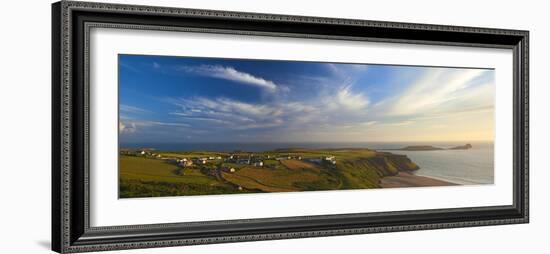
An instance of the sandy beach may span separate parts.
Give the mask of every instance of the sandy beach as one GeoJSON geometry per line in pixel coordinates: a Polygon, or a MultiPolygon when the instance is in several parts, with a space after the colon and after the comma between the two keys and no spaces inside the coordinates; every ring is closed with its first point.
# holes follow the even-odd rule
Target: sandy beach
{"type": "Polygon", "coordinates": [[[457,184],[452,183],[427,177],[414,175],[409,173],[404,172],[400,172],[397,176],[390,176],[382,178],[381,183],[382,188],[388,188],[411,187],[416,187],[437,186],[452,186],[457,184]]]}

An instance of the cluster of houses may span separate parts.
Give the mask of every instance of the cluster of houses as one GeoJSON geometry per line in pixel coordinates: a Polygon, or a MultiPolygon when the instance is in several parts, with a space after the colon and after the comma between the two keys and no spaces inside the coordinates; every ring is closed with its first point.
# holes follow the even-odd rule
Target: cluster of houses
{"type": "MultiPolygon", "coordinates": [[[[153,153],[148,148],[143,150],[137,151],[137,154],[144,156],[148,156],[173,162],[182,167],[187,167],[195,165],[202,165],[206,164],[210,161],[221,160],[225,162],[247,165],[252,165],[258,167],[264,167],[264,159],[273,159],[278,161],[287,160],[302,160],[317,164],[329,164],[334,165],[336,164],[336,160],[335,156],[327,156],[308,158],[303,158],[299,155],[287,155],[275,157],[271,155],[264,155],[258,156],[251,153],[246,155],[232,154],[227,157],[223,158],[220,156],[216,156],[202,157],[193,159],[183,158],[174,158],[164,157],[159,154],[153,153]]],[[[222,171],[227,172],[235,172],[235,168],[221,168],[222,171]]]]}
{"type": "Polygon", "coordinates": [[[132,155],[153,156],[156,156],[155,152],[154,154],[154,149],[145,148],[140,150],[125,149],[121,149],[121,153],[123,154],[132,155]]]}
{"type": "Polygon", "coordinates": [[[194,164],[192,160],[185,158],[181,159],[176,159],[176,163],[182,167],[188,167],[193,165],[194,164]]]}
{"type": "MultiPolygon", "coordinates": [[[[258,156],[254,156],[253,154],[249,154],[246,156],[232,154],[224,160],[227,162],[240,164],[247,165],[253,165],[257,167],[263,167],[263,158],[262,158],[258,156]]],[[[267,156],[268,159],[271,156],[267,156]]]]}
{"type": "Polygon", "coordinates": [[[245,156],[231,155],[224,160],[228,162],[241,164],[248,165],[253,165],[257,167],[264,167],[263,159],[274,159],[278,161],[289,160],[303,160],[314,163],[319,164],[327,163],[332,165],[336,165],[336,160],[335,156],[329,156],[310,158],[303,158],[299,155],[288,155],[276,157],[272,157],[271,155],[255,156],[253,154],[249,154],[245,156]]]}
{"type": "Polygon", "coordinates": [[[326,163],[334,165],[336,164],[336,160],[335,156],[324,156],[326,157],[310,158],[304,159],[307,161],[312,163],[321,164],[326,163]]]}
{"type": "Polygon", "coordinates": [[[302,160],[302,157],[300,156],[294,156],[286,155],[288,156],[283,156],[275,158],[275,159],[279,161],[284,160],[292,160],[290,159],[302,160]]]}
{"type": "Polygon", "coordinates": [[[198,158],[195,159],[195,163],[200,165],[205,164],[209,161],[217,160],[221,160],[223,158],[220,156],[212,156],[208,157],[204,157],[198,158]]]}
{"type": "MultiPolygon", "coordinates": [[[[160,154],[152,153],[152,150],[148,149],[143,149],[145,150],[140,150],[133,153],[135,154],[148,157],[152,157],[158,159],[169,161],[175,163],[180,166],[183,167],[188,167],[197,164],[197,165],[201,165],[205,164],[209,161],[218,160],[222,160],[222,156],[214,156],[204,157],[192,159],[184,158],[164,157],[160,154]]],[[[125,154],[130,154],[130,152],[126,150],[125,154]]]]}

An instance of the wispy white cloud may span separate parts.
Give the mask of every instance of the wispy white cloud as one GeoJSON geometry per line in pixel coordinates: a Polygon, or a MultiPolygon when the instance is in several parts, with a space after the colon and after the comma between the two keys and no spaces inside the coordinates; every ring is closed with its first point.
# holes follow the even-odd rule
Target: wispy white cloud
{"type": "Polygon", "coordinates": [[[150,113],[151,111],[137,107],[124,104],[120,104],[119,108],[120,112],[127,113],[150,113]]]}
{"type": "Polygon", "coordinates": [[[181,128],[187,128],[191,126],[185,123],[173,122],[147,121],[149,120],[138,120],[126,118],[121,118],[119,121],[119,134],[128,134],[137,133],[142,130],[149,128],[165,127],[174,128],[172,127],[181,128]]]}
{"type": "MultiPolygon", "coordinates": [[[[311,100],[303,101],[296,101],[276,100],[269,103],[257,104],[249,103],[223,97],[215,98],[198,97],[166,100],[179,108],[170,114],[197,128],[206,128],[226,132],[231,130],[235,131],[248,130],[269,130],[271,136],[284,133],[300,133],[306,130],[316,129],[320,126],[329,125],[335,128],[345,128],[345,125],[364,121],[364,117],[358,117],[350,122],[353,116],[364,116],[369,103],[367,96],[363,93],[353,91],[352,84],[340,87],[333,87],[318,96],[313,96],[311,100]]],[[[262,133],[255,133],[257,138],[262,133]]]]}
{"type": "Polygon", "coordinates": [[[340,105],[353,110],[358,110],[366,108],[368,106],[369,102],[368,98],[362,93],[357,92],[353,92],[350,85],[348,86],[342,87],[342,88],[338,90],[336,96],[335,95],[336,102],[340,105]]]}
{"type": "Polygon", "coordinates": [[[153,125],[160,126],[167,126],[184,127],[190,127],[190,125],[185,123],[166,122],[153,121],[146,121],[141,123],[144,125],[148,125],[149,126],[153,125]]]}
{"type": "Polygon", "coordinates": [[[404,126],[414,124],[414,121],[408,120],[403,120],[405,121],[401,121],[395,122],[387,123],[384,125],[393,126],[404,126]]]}
{"type": "MultiPolygon", "coordinates": [[[[439,69],[426,69],[416,78],[406,81],[407,83],[404,90],[396,90],[389,96],[373,105],[369,105],[367,112],[362,115],[355,115],[351,117],[363,119],[361,125],[357,124],[347,132],[338,134],[359,138],[366,138],[370,140],[400,141],[437,140],[484,140],[492,138],[494,105],[494,80],[489,70],[439,69]]],[[[343,119],[350,120],[349,116],[343,119]]]]}
{"type": "Polygon", "coordinates": [[[367,122],[362,122],[361,125],[366,126],[371,126],[375,125],[379,123],[378,121],[365,121],[367,122]]]}
{"type": "Polygon", "coordinates": [[[485,70],[474,70],[434,69],[436,70],[429,70],[421,77],[413,82],[408,88],[401,93],[380,103],[378,110],[382,111],[391,116],[409,116],[440,112],[448,110],[456,110],[457,107],[462,108],[468,104],[476,104],[471,99],[474,97],[483,97],[482,103],[487,104],[487,97],[493,95],[492,86],[488,85],[470,89],[465,89],[472,85],[472,81],[478,77],[484,74],[485,70]],[[472,95],[474,91],[482,93],[472,95]]]}
{"type": "Polygon", "coordinates": [[[171,115],[177,116],[183,121],[195,127],[206,126],[211,129],[223,129],[238,130],[275,127],[284,124],[283,114],[285,110],[275,105],[259,105],[243,102],[221,97],[213,99],[201,97],[186,99],[181,99],[174,103],[178,108],[177,112],[172,112],[171,115]]]}
{"type": "Polygon", "coordinates": [[[202,112],[212,113],[216,112],[221,113],[233,113],[237,112],[241,115],[248,116],[263,116],[267,117],[276,116],[281,112],[277,109],[265,104],[253,104],[230,99],[223,97],[213,99],[202,97],[198,97],[190,99],[181,99],[179,105],[189,113],[204,113],[202,112]]]}
{"type": "MultiPolygon", "coordinates": [[[[486,74],[487,70],[467,70],[461,69],[427,68],[407,77],[401,84],[395,86],[390,83],[397,80],[396,75],[373,88],[372,84],[361,82],[369,82],[368,75],[352,66],[327,65],[333,76],[304,76],[293,80],[281,79],[293,88],[293,93],[283,93],[285,86],[265,78],[238,70],[231,66],[213,65],[179,66],[177,70],[190,74],[226,80],[244,85],[257,87],[272,93],[263,93],[259,103],[221,96],[200,96],[181,98],[166,98],[162,101],[175,107],[168,113],[170,122],[138,121],[128,121],[119,126],[121,133],[136,133],[143,128],[164,127],[164,131],[179,131],[180,136],[187,136],[191,133],[203,132],[198,136],[193,136],[193,140],[210,141],[228,140],[233,141],[262,141],[274,139],[281,142],[290,141],[388,141],[405,140],[413,138],[424,139],[442,139],[440,137],[469,138],[467,131],[470,125],[481,129],[477,138],[482,139],[490,134],[491,126],[490,118],[494,108],[494,78],[478,78],[486,74]],[[471,124],[471,120],[481,116],[486,117],[481,124],[471,124]],[[298,85],[308,85],[297,88],[298,85]]],[[[136,113],[146,113],[138,108],[127,105],[121,105],[121,112],[136,113]]]]}
{"type": "Polygon", "coordinates": [[[121,61],[120,63],[119,61],[119,66],[133,72],[139,72],[139,70],[135,67],[126,63],[121,61]]]}
{"type": "Polygon", "coordinates": [[[278,89],[278,85],[272,81],[259,77],[253,75],[245,72],[239,71],[234,68],[229,66],[213,65],[201,65],[199,66],[180,66],[179,70],[180,69],[187,72],[209,77],[217,78],[231,81],[247,85],[259,87],[265,89],[269,91],[275,91],[278,89]]]}
{"type": "Polygon", "coordinates": [[[345,78],[358,72],[362,72],[367,70],[368,69],[368,65],[362,64],[337,64],[329,63],[325,65],[330,72],[335,76],[342,78],[345,78]]]}

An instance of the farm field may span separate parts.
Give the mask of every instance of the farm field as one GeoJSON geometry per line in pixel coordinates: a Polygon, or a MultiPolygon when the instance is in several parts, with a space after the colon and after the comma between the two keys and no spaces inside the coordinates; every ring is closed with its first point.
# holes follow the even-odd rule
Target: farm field
{"type": "Polygon", "coordinates": [[[405,156],[365,149],[276,149],[278,150],[253,153],[242,152],[230,153],[208,152],[203,151],[191,152],[163,151],[138,151],[122,150],[119,159],[119,198],[225,194],[274,192],[285,192],[350,189],[380,188],[381,177],[396,175],[400,172],[414,171],[419,167],[405,156]]]}

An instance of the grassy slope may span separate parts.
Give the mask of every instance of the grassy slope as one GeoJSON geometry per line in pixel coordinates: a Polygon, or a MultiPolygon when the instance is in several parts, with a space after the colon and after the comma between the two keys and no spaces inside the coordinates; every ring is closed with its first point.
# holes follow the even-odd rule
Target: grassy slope
{"type": "Polygon", "coordinates": [[[183,170],[180,176],[177,174],[178,166],[162,160],[131,156],[120,156],[119,180],[120,186],[120,198],[138,197],[161,196],[195,195],[207,193],[228,193],[235,192],[233,187],[218,181],[215,177],[202,174],[198,169],[188,170],[183,170]]]}
{"type": "MultiPolygon", "coordinates": [[[[337,165],[319,165],[299,160],[285,160],[280,162],[273,160],[265,160],[265,167],[257,167],[239,164],[222,163],[226,167],[233,167],[238,170],[233,173],[222,172],[218,177],[198,168],[181,170],[175,165],[163,160],[121,155],[120,166],[121,197],[167,196],[184,195],[219,194],[250,192],[278,192],[320,190],[349,189],[380,188],[380,177],[394,175],[401,171],[408,171],[418,169],[416,165],[405,156],[377,152],[372,150],[364,149],[323,149],[315,150],[293,149],[281,149],[276,151],[263,153],[278,156],[301,156],[306,159],[311,158],[332,155],[337,157],[337,165]],[[245,190],[239,190],[237,186],[241,186],[245,190]]],[[[174,152],[160,152],[164,156],[184,158],[214,156],[223,156],[223,153],[201,152],[182,153],[174,152]]]]}
{"type": "Polygon", "coordinates": [[[330,175],[322,173],[322,169],[318,166],[313,164],[297,160],[288,160],[282,162],[283,167],[281,167],[274,169],[267,167],[260,168],[256,167],[245,167],[232,174],[227,173],[223,174],[224,178],[233,183],[242,187],[252,189],[256,189],[267,192],[282,191],[297,191],[304,190],[304,185],[315,183],[317,184],[327,182],[330,175]]]}

